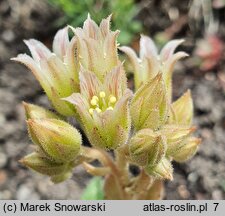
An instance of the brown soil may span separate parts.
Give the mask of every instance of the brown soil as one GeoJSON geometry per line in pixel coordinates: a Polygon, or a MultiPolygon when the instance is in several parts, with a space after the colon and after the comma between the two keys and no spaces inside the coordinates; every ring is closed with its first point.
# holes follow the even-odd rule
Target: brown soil
{"type": "MultiPolygon", "coordinates": [[[[28,52],[22,40],[29,38],[35,38],[49,45],[56,30],[53,24],[55,19],[59,16],[60,12],[47,5],[45,1],[38,1],[22,0],[18,1],[10,0],[0,0],[0,107],[0,199],[78,199],[90,176],[80,167],[76,170],[72,179],[62,184],[54,185],[49,182],[48,178],[32,172],[19,164],[18,160],[23,156],[31,151],[31,144],[27,134],[23,109],[20,101],[25,101],[49,107],[47,99],[37,82],[29,71],[23,66],[10,62],[10,58],[15,56],[19,53],[28,52]]],[[[186,40],[182,48],[189,53],[191,57],[182,61],[177,65],[174,77],[174,98],[178,97],[188,89],[192,90],[195,106],[195,123],[198,127],[197,133],[203,140],[200,150],[193,159],[183,164],[174,164],[174,181],[166,183],[166,199],[225,199],[225,99],[225,85],[221,78],[225,73],[225,57],[223,56],[218,66],[209,71],[200,71],[193,52],[197,39],[203,37],[204,30],[195,26],[191,26],[190,21],[187,17],[189,1],[180,1],[176,0],[164,1],[153,1],[143,0],[139,2],[141,9],[138,17],[144,24],[147,34],[154,36],[158,31],[163,31],[172,38],[185,38],[186,40]],[[171,21],[167,14],[171,9],[178,10],[183,22],[171,21]]],[[[221,24],[218,34],[223,41],[225,40],[224,9],[214,10],[221,24]]]]}

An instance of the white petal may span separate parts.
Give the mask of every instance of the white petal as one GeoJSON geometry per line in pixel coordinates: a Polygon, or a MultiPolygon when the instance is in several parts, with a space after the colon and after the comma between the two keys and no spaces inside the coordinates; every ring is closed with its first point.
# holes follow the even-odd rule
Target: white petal
{"type": "Polygon", "coordinates": [[[67,48],[65,58],[64,56],[64,61],[66,66],[68,70],[68,73],[70,73],[70,77],[72,77],[78,85],[79,81],[78,75],[79,69],[79,60],[77,46],[77,41],[75,37],[73,37],[69,43],[68,47],[67,48]]]}
{"type": "Polygon", "coordinates": [[[107,36],[106,35],[110,33],[110,23],[112,15],[109,15],[107,18],[102,20],[99,27],[101,32],[101,34],[103,38],[107,36]]]}
{"type": "Polygon", "coordinates": [[[63,59],[66,54],[67,49],[69,44],[68,29],[68,27],[66,27],[64,28],[59,30],[56,34],[53,41],[53,51],[57,56],[63,60],[63,59]]]}
{"type": "Polygon", "coordinates": [[[49,85],[50,81],[49,83],[48,77],[47,79],[45,72],[44,74],[43,72],[40,68],[38,64],[34,61],[35,60],[28,55],[26,54],[20,54],[16,57],[11,59],[11,60],[19,62],[23,64],[27,67],[29,68],[36,78],[40,83],[45,85],[49,85]]]}
{"type": "Polygon", "coordinates": [[[135,72],[138,72],[140,69],[138,56],[136,54],[134,50],[129,47],[125,46],[121,46],[123,47],[119,47],[119,50],[125,53],[128,57],[131,62],[131,63],[134,68],[135,72]]]}
{"type": "Polygon", "coordinates": [[[185,41],[182,39],[179,40],[172,40],[167,43],[162,49],[160,53],[160,58],[162,62],[163,62],[167,60],[173,55],[175,50],[177,47],[178,46],[185,41]]]}
{"type": "Polygon", "coordinates": [[[157,47],[156,47],[154,42],[151,38],[147,36],[141,35],[140,44],[140,56],[141,60],[144,56],[150,57],[149,58],[153,57],[157,58],[158,52],[157,47]]]}
{"type": "Polygon", "coordinates": [[[98,78],[97,78],[95,74],[89,71],[88,71],[81,67],[80,74],[79,72],[80,88],[81,94],[83,95],[89,100],[95,95],[97,95],[100,91],[102,87],[102,85],[98,78]]]}
{"type": "Polygon", "coordinates": [[[40,60],[41,59],[46,59],[51,55],[51,51],[42,43],[34,39],[29,39],[31,40],[24,40],[25,43],[28,47],[34,60],[38,63],[40,60]]]}
{"type": "Polygon", "coordinates": [[[89,14],[88,13],[88,17],[85,21],[83,26],[83,30],[87,33],[85,34],[91,38],[96,39],[98,38],[99,28],[97,24],[92,20],[89,14]]]}
{"type": "Polygon", "coordinates": [[[120,64],[114,68],[106,75],[104,84],[105,88],[108,92],[110,94],[114,95],[117,99],[121,97],[126,89],[127,89],[127,81],[124,69],[123,68],[122,64],[120,64]]]}

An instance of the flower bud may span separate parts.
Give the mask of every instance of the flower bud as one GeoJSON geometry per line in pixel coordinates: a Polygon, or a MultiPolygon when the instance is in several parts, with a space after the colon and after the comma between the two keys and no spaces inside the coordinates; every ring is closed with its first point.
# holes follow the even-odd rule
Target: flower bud
{"type": "Polygon", "coordinates": [[[186,93],[173,103],[171,108],[174,115],[170,115],[169,123],[173,124],[184,125],[190,126],[192,122],[193,114],[193,103],[190,90],[189,89],[186,93]]]}
{"type": "Polygon", "coordinates": [[[34,143],[36,143],[46,155],[48,157],[57,162],[68,162],[73,160],[77,157],[80,152],[81,141],[82,142],[80,133],[73,127],[67,123],[63,121],[55,119],[29,119],[27,122],[28,124],[30,135],[34,143]]]}
{"type": "Polygon", "coordinates": [[[33,170],[42,174],[50,176],[55,175],[53,176],[58,175],[62,173],[66,170],[67,167],[68,166],[63,163],[56,163],[50,160],[39,155],[39,154],[35,152],[26,156],[22,159],[20,161],[22,164],[28,167],[33,170]]]}
{"type": "Polygon", "coordinates": [[[76,28],[70,27],[76,36],[77,42],[77,50],[79,54],[79,61],[84,68],[95,73],[98,78],[103,81],[108,72],[112,70],[119,62],[117,50],[117,37],[120,31],[110,31],[110,25],[111,15],[107,18],[102,20],[99,26],[93,21],[89,15],[88,16],[84,23],[83,28],[76,28]]]}
{"type": "Polygon", "coordinates": [[[194,156],[194,155],[198,149],[199,144],[201,143],[201,139],[193,137],[188,138],[185,142],[185,143],[180,150],[176,152],[173,156],[173,159],[178,162],[183,162],[190,159],[190,158],[194,156]]]}
{"type": "Polygon", "coordinates": [[[45,118],[60,119],[60,117],[54,113],[39,106],[23,102],[23,105],[25,110],[25,114],[27,119],[40,119],[45,118]]]}
{"type": "Polygon", "coordinates": [[[162,74],[158,74],[155,78],[138,89],[131,103],[131,118],[132,118],[135,129],[138,130],[145,128],[158,129],[161,125],[165,123],[167,115],[167,102],[166,91],[163,79],[162,78],[162,74]]]}
{"type": "Polygon", "coordinates": [[[184,145],[184,142],[187,138],[195,129],[196,128],[192,127],[190,128],[186,126],[172,125],[165,125],[160,131],[159,133],[163,134],[166,138],[167,146],[167,155],[172,156],[184,145]]]}
{"type": "Polygon", "coordinates": [[[173,180],[173,170],[171,162],[165,157],[154,167],[150,167],[152,166],[148,167],[148,165],[145,169],[148,174],[160,179],[164,179],[173,180]]]}
{"type": "Polygon", "coordinates": [[[166,146],[165,139],[161,135],[154,132],[150,129],[143,129],[139,131],[138,131],[136,135],[131,139],[129,147],[130,154],[131,160],[139,165],[144,166],[155,166],[162,158],[165,154],[166,150],[166,146]]]}

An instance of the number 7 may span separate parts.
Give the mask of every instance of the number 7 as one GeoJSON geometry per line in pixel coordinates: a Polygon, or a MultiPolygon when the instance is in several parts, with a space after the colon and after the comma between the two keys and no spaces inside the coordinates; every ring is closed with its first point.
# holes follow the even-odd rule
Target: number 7
{"type": "Polygon", "coordinates": [[[220,203],[213,203],[215,206],[214,211],[216,211],[219,204],[220,203]]]}

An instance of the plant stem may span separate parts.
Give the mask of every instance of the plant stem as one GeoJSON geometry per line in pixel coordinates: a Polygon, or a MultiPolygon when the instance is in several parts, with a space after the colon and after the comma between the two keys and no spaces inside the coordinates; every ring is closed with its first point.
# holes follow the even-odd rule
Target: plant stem
{"type": "Polygon", "coordinates": [[[146,195],[147,192],[151,185],[152,185],[153,181],[151,177],[147,175],[145,171],[143,170],[145,169],[142,169],[134,184],[134,190],[133,188],[134,192],[133,199],[136,199],[141,200],[145,199],[146,195]]]}
{"type": "Polygon", "coordinates": [[[124,185],[127,185],[129,182],[129,165],[126,158],[127,152],[128,148],[127,150],[127,145],[125,146],[123,146],[119,148],[115,151],[115,157],[116,165],[118,168],[121,175],[122,180],[124,185]]]}
{"type": "Polygon", "coordinates": [[[83,149],[86,156],[88,158],[92,161],[97,159],[98,160],[99,160],[101,164],[105,167],[109,167],[111,171],[111,174],[114,182],[115,180],[116,189],[120,195],[120,199],[128,199],[128,193],[125,191],[126,185],[129,179],[128,176],[128,166],[124,159],[122,153],[123,155],[122,150],[121,150],[120,154],[118,150],[116,158],[116,163],[114,162],[112,158],[105,150],[101,149],[84,147],[83,149]],[[125,167],[123,168],[121,170],[121,167],[125,167]]]}

